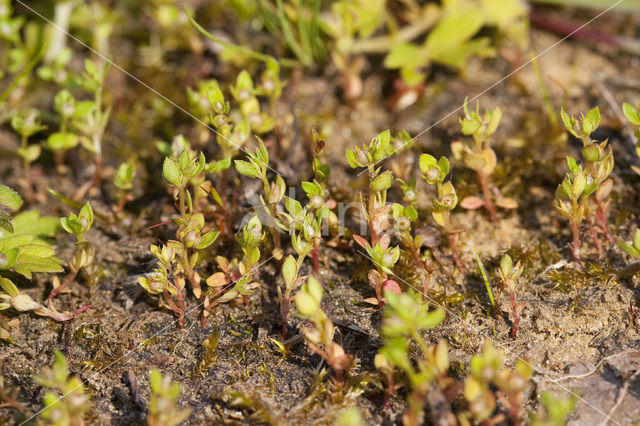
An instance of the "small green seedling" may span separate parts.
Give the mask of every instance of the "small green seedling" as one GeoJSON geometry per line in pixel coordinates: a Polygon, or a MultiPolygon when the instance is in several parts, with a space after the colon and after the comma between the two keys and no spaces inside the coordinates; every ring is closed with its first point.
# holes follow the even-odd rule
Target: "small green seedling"
{"type": "Polygon", "coordinates": [[[180,393],[180,385],[177,383],[171,383],[169,376],[163,376],[159,370],[153,369],[149,375],[149,383],[151,394],[148,408],[147,423],[150,426],[175,426],[184,422],[192,413],[191,408],[179,408],[176,403],[180,393]]]}
{"type": "MultiPolygon", "coordinates": [[[[54,249],[44,240],[39,237],[50,237],[56,234],[57,226],[57,219],[46,217],[40,217],[37,211],[25,212],[11,219],[10,213],[20,208],[23,202],[16,192],[4,185],[0,185],[0,287],[4,290],[0,294],[0,311],[13,309],[18,312],[34,311],[38,315],[47,316],[57,321],[68,321],[91,307],[85,306],[73,313],[61,313],[47,308],[33,300],[29,295],[20,292],[11,279],[11,273],[17,273],[31,280],[33,273],[43,272],[54,273],[63,271],[60,259],[56,258],[54,249]]],[[[6,340],[10,338],[9,328],[16,325],[16,321],[3,318],[0,327],[0,336],[6,340]]]]}
{"type": "Polygon", "coordinates": [[[375,165],[392,154],[393,150],[390,132],[387,130],[377,135],[369,144],[346,151],[346,155],[349,165],[353,168],[366,167],[369,176],[368,199],[366,203],[360,198],[360,212],[368,223],[370,238],[370,242],[360,235],[352,235],[358,245],[365,249],[376,269],[371,269],[368,275],[370,284],[375,288],[376,298],[365,299],[366,302],[371,303],[380,307],[384,306],[384,291],[385,285],[390,285],[396,291],[400,290],[396,282],[388,279],[388,274],[393,274],[392,269],[400,257],[400,251],[398,246],[390,247],[391,235],[386,233],[393,226],[392,205],[386,203],[387,193],[393,182],[393,173],[388,170],[383,172],[381,167],[375,165]]]}
{"type": "Polygon", "coordinates": [[[581,234],[580,229],[582,222],[594,212],[594,207],[590,202],[589,198],[598,188],[598,184],[591,175],[586,173],[577,161],[571,157],[567,157],[567,162],[569,171],[556,191],[554,203],[554,208],[569,220],[572,232],[572,252],[574,260],[577,264],[581,264],[580,256],[581,234]]]}
{"type": "Polygon", "coordinates": [[[328,234],[339,227],[338,219],[336,215],[332,210],[337,206],[337,202],[329,197],[328,181],[330,170],[328,164],[321,162],[319,157],[324,150],[325,142],[315,128],[311,128],[311,140],[312,146],[311,150],[313,158],[312,167],[314,173],[314,177],[313,181],[302,181],[301,186],[308,199],[307,209],[314,212],[321,227],[322,234],[318,233],[318,238],[313,239],[313,248],[311,254],[313,262],[314,272],[318,272],[319,268],[319,245],[322,240],[322,236],[328,234]]]}
{"type": "Polygon", "coordinates": [[[344,373],[347,371],[353,360],[353,356],[346,353],[340,344],[333,342],[335,328],[332,322],[321,309],[321,302],[323,291],[322,287],[318,281],[314,277],[309,277],[307,281],[298,292],[295,297],[296,306],[300,316],[312,322],[310,327],[303,330],[308,346],[317,354],[323,358],[334,371],[335,375],[335,383],[337,387],[341,387],[344,382],[344,373]]]}
{"type": "Polygon", "coordinates": [[[502,114],[501,109],[497,108],[480,113],[479,104],[477,102],[475,111],[470,111],[465,100],[464,107],[464,116],[460,121],[463,135],[472,136],[474,142],[466,144],[457,140],[450,145],[456,159],[461,159],[467,167],[475,171],[482,190],[482,197],[472,196],[466,197],[460,201],[461,207],[468,209],[475,209],[483,207],[488,211],[493,222],[497,221],[497,207],[508,209],[514,209],[519,206],[514,199],[502,196],[499,190],[491,185],[491,177],[497,166],[497,156],[491,145],[491,137],[497,130],[502,114]]]}
{"type": "Polygon", "coordinates": [[[516,338],[520,321],[521,313],[524,307],[524,303],[518,303],[516,299],[516,293],[517,281],[522,273],[522,269],[520,264],[513,265],[513,261],[509,255],[505,254],[501,259],[498,272],[501,282],[501,289],[507,292],[510,298],[512,310],[513,319],[511,331],[511,337],[515,339],[516,338]]]}
{"type": "Polygon", "coordinates": [[[128,163],[121,163],[115,175],[114,184],[118,189],[118,203],[115,209],[115,214],[117,215],[121,213],[124,208],[125,203],[133,199],[131,192],[133,188],[133,180],[136,170],[132,164],[128,163]]]}
{"type": "Polygon", "coordinates": [[[426,182],[437,186],[437,197],[432,200],[433,206],[432,215],[435,221],[443,230],[446,233],[455,262],[459,270],[465,275],[466,269],[457,249],[457,241],[461,231],[452,226],[451,217],[451,211],[458,205],[458,197],[451,181],[444,182],[450,171],[450,164],[448,159],[443,156],[438,160],[434,157],[425,153],[420,156],[419,163],[419,168],[423,174],[423,178],[426,182]]]}
{"type": "Polygon", "coordinates": [[[66,88],[57,93],[54,99],[54,109],[60,116],[60,130],[49,135],[45,145],[49,150],[53,151],[58,173],[65,174],[66,170],[64,158],[66,152],[78,145],[80,139],[78,135],[70,130],[69,125],[73,118],[79,118],[85,113],[84,109],[89,107],[89,104],[77,102],[73,96],[66,88]]]}
{"type": "MultiPolygon", "coordinates": [[[[256,136],[259,145],[254,152],[248,152],[248,161],[240,160],[234,160],[236,170],[241,174],[248,177],[260,179],[263,184],[263,192],[260,196],[261,209],[265,218],[260,220],[264,223],[267,220],[277,223],[277,206],[283,199],[286,189],[286,185],[282,176],[278,174],[273,182],[269,182],[267,175],[267,171],[269,168],[269,155],[264,142],[260,138],[256,136]]],[[[278,260],[282,259],[283,254],[281,248],[280,234],[276,226],[269,227],[271,233],[274,247],[273,252],[274,257],[278,260]]]]}
{"type": "Polygon", "coordinates": [[[617,245],[625,252],[635,258],[640,258],[640,230],[636,230],[633,240],[626,242],[621,240],[617,240],[617,245]]]}
{"type": "MultiPolygon", "coordinates": [[[[411,392],[408,398],[408,410],[403,417],[404,424],[413,425],[421,424],[425,402],[427,397],[434,387],[444,389],[454,384],[453,380],[448,378],[449,362],[447,344],[443,341],[436,345],[428,345],[422,334],[424,330],[434,328],[440,324],[445,318],[445,312],[441,310],[429,311],[428,304],[424,302],[418,293],[411,291],[397,295],[390,292],[385,293],[386,304],[383,313],[382,335],[384,344],[375,358],[375,364],[377,369],[388,376],[389,387],[393,387],[393,383],[390,379],[394,368],[399,368],[409,380],[411,392]],[[413,341],[421,351],[414,364],[411,359],[411,351],[410,346],[413,341]]],[[[388,393],[393,392],[390,388],[388,393]]]]}
{"type": "MultiPolygon", "coordinates": [[[[622,106],[623,113],[629,122],[635,127],[634,131],[634,135],[636,139],[636,155],[640,158],[640,114],[637,108],[628,103],[624,102],[622,106]]],[[[640,168],[632,164],[631,168],[636,174],[640,174],[640,168]]]]}
{"type": "Polygon", "coordinates": [[[561,116],[567,130],[574,136],[582,141],[583,145],[582,154],[585,160],[584,167],[585,173],[591,176],[598,186],[596,190],[591,194],[591,199],[595,206],[595,210],[585,217],[588,222],[592,239],[599,253],[603,253],[595,228],[596,224],[600,232],[604,234],[610,244],[613,244],[614,240],[608,228],[607,210],[611,202],[609,196],[614,187],[614,183],[610,176],[613,170],[614,164],[612,149],[607,140],[600,142],[591,139],[591,134],[598,128],[601,118],[598,106],[581,115],[579,121],[568,115],[562,108],[561,116]]]}
{"type": "Polygon", "coordinates": [[[548,392],[544,392],[541,394],[541,398],[544,408],[544,413],[540,413],[536,415],[531,415],[530,418],[532,426],[565,426],[567,419],[574,409],[577,401],[576,397],[572,395],[565,397],[559,397],[548,392]]]}
{"type": "Polygon", "coordinates": [[[85,311],[91,308],[91,306],[86,305],[75,311],[70,313],[63,313],[47,308],[39,303],[34,301],[28,294],[20,292],[12,281],[4,277],[0,277],[0,286],[4,292],[0,292],[0,311],[5,310],[12,309],[18,312],[27,312],[32,311],[37,315],[49,317],[56,321],[63,322],[68,321],[85,311]]]}
{"type": "Polygon", "coordinates": [[[76,277],[82,268],[86,268],[94,264],[95,260],[95,247],[86,240],[85,235],[90,229],[94,220],[94,216],[92,208],[88,201],[81,209],[78,214],[70,213],[69,216],[61,218],[60,222],[63,229],[70,234],[74,234],[77,238],[76,245],[76,250],[72,260],[69,264],[69,272],[64,281],[60,284],[57,276],[53,281],[53,288],[47,299],[51,300],[69,285],[76,277]]]}
{"type": "Polygon", "coordinates": [[[151,252],[159,261],[158,265],[152,273],[145,277],[140,277],[138,281],[145,290],[152,294],[163,294],[168,307],[179,317],[178,326],[183,327],[185,307],[183,291],[187,280],[190,284],[194,295],[202,301],[204,307],[202,319],[204,325],[208,305],[207,294],[203,292],[200,284],[201,278],[196,269],[202,259],[200,253],[214,243],[219,235],[219,231],[209,231],[203,214],[194,210],[197,206],[193,202],[189,188],[200,175],[209,169],[211,164],[207,164],[203,152],[198,155],[186,148],[177,157],[171,156],[166,157],[163,163],[163,178],[169,185],[177,191],[179,215],[175,220],[178,227],[176,235],[177,240],[169,240],[166,244],[159,246],[151,245],[151,252]]]}
{"type": "Polygon", "coordinates": [[[496,414],[497,402],[502,401],[512,424],[520,424],[523,399],[526,390],[530,385],[529,380],[532,374],[532,366],[519,359],[513,370],[503,367],[503,357],[494,347],[491,341],[487,340],[484,345],[482,353],[473,357],[470,363],[470,375],[465,379],[463,394],[468,404],[468,411],[459,415],[468,425],[469,420],[476,424],[486,422],[486,424],[494,424],[504,421],[504,415],[496,414]],[[493,389],[498,389],[495,393],[493,389]]]}
{"type": "Polygon", "coordinates": [[[51,368],[45,368],[44,375],[35,378],[39,384],[49,389],[45,395],[43,402],[45,406],[39,417],[43,420],[43,424],[53,426],[83,426],[85,423],[84,419],[86,415],[91,409],[91,403],[89,398],[85,391],[83,383],[79,377],[69,377],[69,371],[67,363],[63,354],[59,351],[55,351],[55,359],[51,368]]]}
{"type": "Polygon", "coordinates": [[[21,142],[17,152],[23,161],[23,169],[25,176],[25,187],[30,201],[33,202],[33,188],[31,180],[31,174],[30,170],[31,164],[41,155],[41,146],[37,144],[28,145],[28,138],[47,128],[40,122],[38,110],[30,108],[17,111],[13,116],[11,121],[11,125],[14,131],[20,135],[21,142]]]}

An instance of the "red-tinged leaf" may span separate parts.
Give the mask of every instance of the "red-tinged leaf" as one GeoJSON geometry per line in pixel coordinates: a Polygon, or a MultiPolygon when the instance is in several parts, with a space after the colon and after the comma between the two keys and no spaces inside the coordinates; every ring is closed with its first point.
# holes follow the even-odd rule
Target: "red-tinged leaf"
{"type": "Polygon", "coordinates": [[[368,250],[370,247],[369,243],[366,240],[366,239],[358,235],[355,235],[354,233],[353,238],[356,242],[357,243],[366,250],[368,250]]]}
{"type": "Polygon", "coordinates": [[[372,305],[376,305],[377,306],[379,304],[377,298],[373,297],[371,297],[363,300],[364,302],[372,305]]]}
{"type": "Polygon", "coordinates": [[[472,210],[477,209],[481,207],[485,204],[483,200],[479,197],[475,196],[469,196],[460,201],[459,205],[464,208],[467,209],[472,210]]]}
{"type": "Polygon", "coordinates": [[[397,295],[401,294],[401,289],[399,285],[395,280],[389,279],[382,284],[382,286],[383,290],[387,291],[393,294],[397,295]]]}

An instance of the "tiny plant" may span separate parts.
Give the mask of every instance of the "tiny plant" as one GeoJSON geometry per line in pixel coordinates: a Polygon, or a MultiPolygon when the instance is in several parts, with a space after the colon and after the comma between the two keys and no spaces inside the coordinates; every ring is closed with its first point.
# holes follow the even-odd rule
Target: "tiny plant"
{"type": "Polygon", "coordinates": [[[598,142],[591,138],[592,133],[598,128],[601,117],[597,106],[585,114],[581,114],[579,121],[568,115],[562,108],[561,116],[566,128],[572,135],[581,140],[583,145],[582,154],[584,158],[584,170],[598,186],[590,196],[591,201],[595,204],[595,210],[586,216],[593,241],[601,255],[602,249],[597,237],[595,226],[603,233],[610,244],[615,241],[609,231],[607,215],[607,210],[611,202],[609,196],[614,186],[613,181],[610,177],[614,166],[614,160],[611,146],[607,145],[608,140],[598,142]]]}
{"type": "MultiPolygon", "coordinates": [[[[176,157],[170,156],[166,157],[163,163],[163,178],[173,188],[177,189],[179,216],[174,220],[178,226],[175,240],[171,240],[160,246],[151,245],[151,252],[159,261],[155,270],[147,276],[138,278],[140,285],[148,292],[152,294],[162,293],[168,306],[179,317],[178,326],[183,327],[185,307],[183,291],[188,280],[196,297],[203,301],[206,309],[207,304],[206,299],[207,295],[201,289],[201,278],[196,269],[201,259],[200,252],[210,246],[218,237],[219,231],[208,231],[203,214],[195,211],[189,187],[192,180],[202,174],[209,166],[206,162],[203,152],[198,155],[186,148],[176,157]]],[[[201,321],[205,321],[205,310],[201,321]]]]}
{"type": "MultiPolygon", "coordinates": [[[[628,103],[624,102],[622,106],[623,112],[626,118],[634,127],[634,135],[636,139],[636,155],[640,158],[640,114],[637,108],[628,103]]],[[[633,165],[631,167],[634,172],[640,175],[640,167],[633,165]]]]}
{"type": "Polygon", "coordinates": [[[469,405],[468,412],[459,415],[467,423],[471,420],[475,423],[497,424],[506,420],[501,413],[496,414],[499,400],[507,411],[508,417],[512,424],[521,424],[521,409],[525,391],[530,386],[529,381],[532,374],[532,367],[520,359],[517,361],[514,370],[503,367],[503,357],[494,347],[491,341],[486,341],[481,354],[474,356],[470,363],[470,375],[465,379],[463,394],[469,405]],[[493,389],[498,389],[495,393],[493,389]]]}
{"type": "Polygon", "coordinates": [[[598,189],[598,184],[589,173],[588,175],[577,161],[571,157],[567,157],[567,162],[569,171],[556,191],[554,203],[555,209],[568,219],[570,223],[572,234],[572,252],[574,260],[577,264],[581,264],[580,256],[581,234],[580,228],[583,221],[592,214],[594,209],[589,200],[590,195],[598,189]]]}
{"type": "Polygon", "coordinates": [[[436,327],[445,319],[445,312],[441,310],[429,311],[428,305],[423,301],[418,293],[410,291],[399,295],[388,292],[384,295],[387,302],[383,311],[382,333],[384,345],[376,356],[375,361],[376,368],[381,372],[390,371],[395,367],[400,369],[405,374],[409,381],[411,392],[408,398],[408,409],[403,418],[403,423],[407,425],[415,425],[422,424],[423,411],[427,397],[434,387],[448,387],[452,381],[447,378],[449,367],[448,351],[446,342],[441,342],[436,345],[428,345],[422,334],[424,330],[436,327]],[[410,343],[415,343],[420,353],[414,364],[411,359],[410,343]]]}
{"type": "MultiPolygon", "coordinates": [[[[235,160],[234,163],[237,170],[240,174],[253,178],[261,179],[263,186],[263,194],[260,195],[260,200],[262,212],[261,222],[266,223],[267,220],[275,225],[277,217],[277,205],[283,198],[285,193],[286,187],[284,180],[281,175],[277,175],[274,181],[270,182],[267,177],[267,171],[269,168],[269,155],[263,140],[256,136],[259,144],[255,152],[248,152],[248,161],[240,160],[235,160]]],[[[277,226],[270,226],[274,249],[273,254],[279,261],[282,257],[280,234],[278,230],[277,226]]]]}
{"type": "Polygon", "coordinates": [[[21,143],[17,151],[18,155],[22,158],[23,164],[23,169],[25,177],[25,187],[29,202],[34,202],[33,188],[31,178],[31,164],[41,155],[41,146],[38,144],[28,144],[28,139],[35,134],[47,128],[42,125],[39,118],[39,112],[35,109],[26,109],[20,110],[13,115],[11,122],[12,127],[20,136],[21,143]]]}
{"type": "Polygon", "coordinates": [[[518,303],[516,299],[516,293],[517,281],[522,273],[521,267],[519,264],[513,265],[513,261],[509,255],[505,254],[501,259],[498,272],[501,282],[501,288],[506,291],[510,298],[513,318],[511,332],[511,337],[516,339],[520,320],[520,315],[524,305],[523,303],[518,303]]]}
{"type": "Polygon", "coordinates": [[[483,207],[488,211],[493,222],[497,220],[497,207],[508,209],[515,209],[518,205],[514,199],[502,196],[499,190],[491,185],[491,177],[497,165],[496,153],[491,146],[491,137],[497,130],[502,114],[501,109],[497,108],[480,113],[479,104],[477,102],[475,111],[469,109],[465,100],[464,109],[464,116],[460,121],[463,135],[472,137],[473,142],[466,144],[460,141],[453,142],[451,148],[456,159],[462,159],[465,165],[476,172],[482,191],[482,197],[472,196],[466,197],[459,202],[463,208],[472,209],[483,207]]]}
{"type": "Polygon", "coordinates": [[[175,426],[181,424],[191,415],[192,411],[190,408],[179,408],[176,403],[180,393],[180,384],[171,382],[168,376],[163,376],[159,370],[153,369],[149,375],[149,386],[151,391],[151,395],[148,408],[147,423],[150,426],[175,426]]]}
{"type": "Polygon", "coordinates": [[[335,383],[338,388],[342,386],[345,371],[347,371],[353,360],[353,357],[345,352],[341,345],[333,341],[335,328],[332,322],[321,309],[321,302],[323,291],[322,287],[318,281],[313,277],[309,277],[306,284],[305,283],[295,297],[296,306],[301,317],[311,322],[311,327],[303,329],[308,346],[317,354],[321,356],[334,371],[335,375],[335,383]]]}
{"type": "Polygon", "coordinates": [[[574,409],[578,399],[573,396],[563,397],[559,397],[548,392],[543,392],[540,397],[544,407],[544,411],[530,416],[531,424],[533,426],[565,426],[567,419],[574,409]]]}
{"type": "Polygon", "coordinates": [[[319,266],[319,245],[322,240],[322,236],[326,235],[330,229],[334,229],[334,225],[338,222],[337,216],[331,210],[337,206],[336,201],[330,198],[329,190],[327,186],[330,170],[328,164],[321,162],[319,157],[323,151],[325,146],[325,142],[315,128],[311,128],[311,141],[312,145],[311,150],[313,158],[312,165],[314,176],[313,181],[305,181],[301,183],[302,188],[309,200],[306,208],[314,212],[321,227],[322,234],[313,240],[313,248],[311,254],[313,261],[314,272],[318,272],[319,266]]]}
{"type": "Polygon", "coordinates": [[[115,214],[117,215],[121,213],[124,208],[126,202],[132,200],[133,198],[130,192],[133,188],[132,182],[136,171],[135,167],[129,163],[121,163],[115,175],[114,184],[118,190],[118,196],[117,194],[118,203],[115,209],[115,214]]]}
{"type": "Polygon", "coordinates": [[[370,241],[359,235],[353,235],[355,242],[365,249],[375,267],[368,273],[368,278],[376,293],[376,298],[365,299],[365,301],[382,307],[384,303],[384,290],[386,286],[392,287],[399,292],[398,282],[388,279],[388,274],[393,274],[392,269],[400,257],[400,250],[398,246],[391,247],[391,234],[383,234],[390,229],[392,225],[391,204],[386,204],[387,192],[393,182],[393,174],[390,170],[384,171],[375,165],[393,152],[390,133],[388,130],[377,135],[369,145],[357,146],[352,150],[346,150],[346,157],[351,168],[365,167],[368,172],[369,181],[367,202],[365,203],[360,195],[360,211],[368,224],[370,241]]]}
{"type": "Polygon", "coordinates": [[[60,284],[58,280],[54,279],[53,283],[54,287],[49,295],[49,300],[54,298],[74,280],[82,268],[85,268],[93,264],[95,260],[95,249],[85,237],[85,235],[90,229],[94,220],[94,216],[92,208],[88,201],[80,210],[78,214],[71,213],[66,217],[60,219],[61,226],[67,232],[76,236],[76,250],[72,260],[69,264],[70,271],[62,283],[60,284]]]}
{"type": "Polygon", "coordinates": [[[40,384],[49,389],[44,398],[44,403],[45,407],[40,415],[45,424],[53,426],[84,426],[84,417],[91,408],[91,403],[88,396],[85,393],[83,382],[77,377],[69,377],[69,371],[67,363],[63,354],[59,351],[55,351],[55,359],[51,368],[45,368],[44,374],[35,380],[40,384]]]}
{"type": "Polygon", "coordinates": [[[437,186],[437,196],[432,200],[433,206],[432,215],[435,221],[443,230],[447,236],[454,260],[461,273],[467,273],[457,248],[457,241],[459,237],[460,231],[452,226],[451,217],[451,211],[458,205],[458,197],[454,187],[450,180],[445,183],[445,180],[450,170],[450,164],[448,159],[443,156],[438,160],[434,157],[425,153],[420,156],[419,163],[419,167],[426,182],[437,186]]]}

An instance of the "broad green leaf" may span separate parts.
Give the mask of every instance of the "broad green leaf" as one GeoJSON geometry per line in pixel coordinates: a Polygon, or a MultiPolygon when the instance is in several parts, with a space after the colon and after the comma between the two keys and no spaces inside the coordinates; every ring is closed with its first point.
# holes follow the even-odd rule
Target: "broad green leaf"
{"type": "Polygon", "coordinates": [[[47,139],[46,145],[49,149],[54,151],[63,150],[67,150],[73,148],[78,145],[79,139],[77,134],[71,133],[65,133],[57,132],[50,135],[47,139]]]}
{"type": "Polygon", "coordinates": [[[21,198],[18,193],[9,187],[4,185],[0,185],[0,207],[3,206],[11,211],[17,210],[22,206],[23,202],[21,198]]]}
{"type": "Polygon", "coordinates": [[[253,178],[259,178],[259,173],[254,165],[246,161],[242,160],[234,160],[234,162],[236,169],[240,174],[253,178]]]}

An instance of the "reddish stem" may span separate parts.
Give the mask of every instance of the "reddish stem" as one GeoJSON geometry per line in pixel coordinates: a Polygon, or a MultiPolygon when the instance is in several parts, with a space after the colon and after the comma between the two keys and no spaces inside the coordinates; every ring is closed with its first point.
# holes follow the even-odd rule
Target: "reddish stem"
{"type": "Polygon", "coordinates": [[[588,221],[588,226],[589,234],[597,249],[600,258],[601,256],[602,258],[603,252],[602,245],[601,245],[597,235],[597,231],[594,225],[591,221],[588,221]]]}
{"type": "Polygon", "coordinates": [[[77,276],[78,272],[77,270],[72,270],[67,276],[60,286],[53,288],[48,297],[48,300],[51,300],[57,296],[61,291],[63,289],[69,285],[75,278],[77,276]]]}
{"type": "Polygon", "coordinates": [[[497,213],[495,205],[492,200],[492,197],[489,188],[489,184],[487,175],[482,171],[480,169],[477,173],[481,186],[482,190],[484,203],[484,207],[488,210],[490,214],[490,218],[492,222],[497,222],[497,213]]]}
{"type": "Polygon", "coordinates": [[[282,327],[281,340],[285,340],[287,335],[288,327],[288,316],[290,309],[290,304],[291,298],[284,297],[282,303],[280,310],[282,322],[282,327]]]}
{"type": "Polygon", "coordinates": [[[613,237],[610,233],[608,227],[608,222],[606,214],[606,210],[610,201],[603,201],[594,196],[594,200],[597,207],[595,215],[597,224],[607,239],[610,244],[614,244],[615,241],[613,237]]]}
{"type": "Polygon", "coordinates": [[[463,275],[466,275],[466,269],[460,257],[459,253],[457,249],[457,245],[458,233],[451,232],[447,234],[454,261],[457,267],[463,275]]]}
{"type": "Polygon", "coordinates": [[[572,253],[574,260],[578,265],[582,265],[580,257],[580,224],[571,221],[571,227],[573,239],[572,242],[572,253]]]}
{"type": "Polygon", "coordinates": [[[317,241],[314,238],[314,246],[312,250],[311,255],[313,263],[313,268],[316,273],[319,271],[319,250],[317,241]]]}

